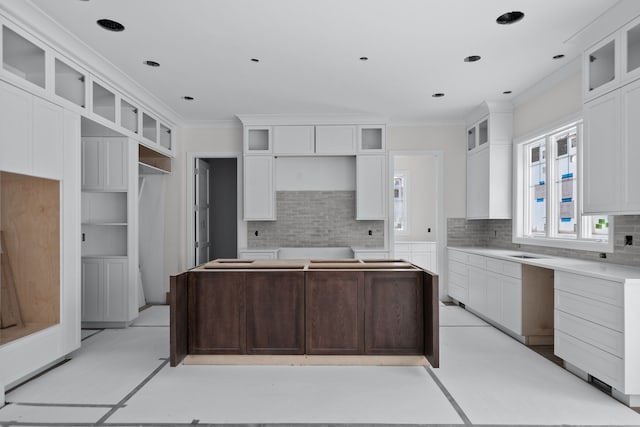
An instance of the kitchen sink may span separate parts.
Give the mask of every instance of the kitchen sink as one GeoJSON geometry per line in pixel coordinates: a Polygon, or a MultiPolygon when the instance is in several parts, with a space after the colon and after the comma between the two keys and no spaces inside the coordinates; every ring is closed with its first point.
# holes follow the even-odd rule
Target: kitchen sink
{"type": "Polygon", "coordinates": [[[524,259],[537,259],[540,257],[535,256],[520,254],[516,254],[512,255],[507,255],[510,257],[524,259]]]}

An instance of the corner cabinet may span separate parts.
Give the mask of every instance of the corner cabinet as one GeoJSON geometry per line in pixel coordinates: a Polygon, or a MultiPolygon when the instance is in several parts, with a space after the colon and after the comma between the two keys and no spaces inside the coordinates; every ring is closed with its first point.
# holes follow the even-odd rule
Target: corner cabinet
{"type": "Polygon", "coordinates": [[[467,204],[466,217],[470,219],[510,219],[512,214],[511,209],[511,184],[512,176],[511,172],[512,132],[512,108],[510,104],[502,103],[489,103],[485,102],[475,110],[469,120],[471,124],[468,128],[465,142],[467,147],[467,182],[466,200],[467,204]]]}
{"type": "Polygon", "coordinates": [[[386,173],[386,155],[360,155],[356,157],[356,185],[357,189],[356,193],[356,220],[382,220],[386,219],[385,189],[386,173]]]}

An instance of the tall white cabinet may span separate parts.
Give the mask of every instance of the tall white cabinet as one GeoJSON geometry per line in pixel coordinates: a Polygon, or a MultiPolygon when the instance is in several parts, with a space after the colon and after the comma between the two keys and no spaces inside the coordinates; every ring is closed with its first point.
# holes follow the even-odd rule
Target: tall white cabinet
{"type": "Polygon", "coordinates": [[[468,120],[467,137],[466,141],[467,151],[467,168],[466,215],[468,219],[511,219],[511,181],[512,107],[510,103],[494,102],[485,102],[473,111],[468,120]]]}
{"type": "Polygon", "coordinates": [[[640,113],[640,39],[637,35],[640,31],[640,17],[591,47],[584,52],[583,68],[584,94],[585,102],[583,106],[584,119],[583,178],[583,214],[640,214],[640,170],[637,166],[640,161],[640,124],[638,120],[640,113]]]}
{"type": "Polygon", "coordinates": [[[137,183],[138,143],[127,138],[101,137],[84,137],[82,141],[82,317],[83,325],[109,327],[125,327],[137,316],[137,273],[138,269],[137,220],[137,183]]]}

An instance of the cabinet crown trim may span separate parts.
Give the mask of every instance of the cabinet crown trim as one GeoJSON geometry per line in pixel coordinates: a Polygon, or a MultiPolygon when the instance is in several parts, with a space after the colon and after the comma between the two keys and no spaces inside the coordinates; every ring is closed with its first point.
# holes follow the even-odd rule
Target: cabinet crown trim
{"type": "Polygon", "coordinates": [[[251,115],[238,114],[237,117],[242,123],[245,126],[268,125],[266,126],[277,125],[351,125],[355,124],[360,125],[380,125],[388,122],[388,118],[380,116],[344,115],[306,115],[259,114],[251,115]]]}

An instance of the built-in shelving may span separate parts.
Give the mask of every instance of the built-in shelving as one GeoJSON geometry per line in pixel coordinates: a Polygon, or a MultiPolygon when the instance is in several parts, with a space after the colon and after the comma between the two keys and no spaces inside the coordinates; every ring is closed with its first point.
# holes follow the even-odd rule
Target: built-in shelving
{"type": "Polygon", "coordinates": [[[115,122],[115,94],[94,81],[93,86],[93,112],[98,115],[112,122],[115,122]]]}
{"type": "Polygon", "coordinates": [[[130,131],[137,134],[139,132],[138,127],[139,126],[138,121],[138,108],[123,99],[121,101],[121,126],[130,131]]]}
{"type": "Polygon", "coordinates": [[[140,174],[152,174],[171,173],[171,158],[148,148],[140,144],[138,147],[139,171],[140,174]]]}
{"type": "Polygon", "coordinates": [[[153,118],[145,113],[143,113],[143,137],[157,143],[157,121],[153,118]]]}
{"type": "Polygon", "coordinates": [[[3,55],[2,60],[4,69],[42,88],[45,88],[45,51],[28,40],[5,26],[2,31],[3,42],[2,43],[2,51],[3,55]]]}
{"type": "Polygon", "coordinates": [[[55,59],[55,94],[81,107],[85,108],[85,75],[58,59],[55,59]]]}

